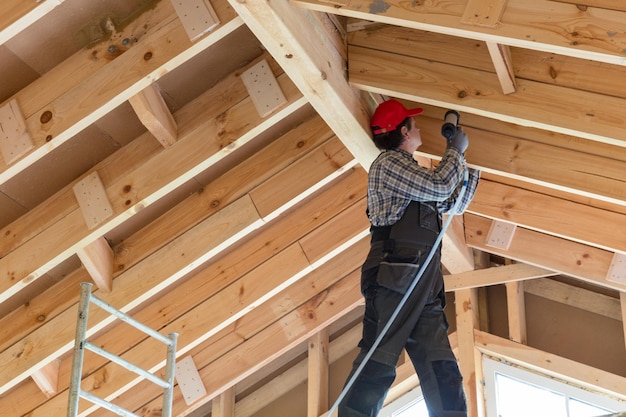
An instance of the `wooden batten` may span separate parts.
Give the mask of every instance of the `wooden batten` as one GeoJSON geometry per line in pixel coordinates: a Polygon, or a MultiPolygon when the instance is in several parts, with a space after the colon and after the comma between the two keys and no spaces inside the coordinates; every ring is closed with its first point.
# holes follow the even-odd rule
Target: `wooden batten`
{"type": "Polygon", "coordinates": [[[514,93],[517,89],[510,50],[509,46],[487,41],[486,44],[499,80],[501,85],[503,94],[509,94],[514,93]]]}
{"type": "Polygon", "coordinates": [[[114,263],[114,254],[112,249],[104,237],[101,237],[90,244],[77,251],[78,257],[98,288],[107,292],[112,292],[112,286],[114,263]]]}
{"type": "Polygon", "coordinates": [[[456,215],[451,221],[450,225],[445,234],[442,241],[442,263],[449,272],[453,274],[475,270],[474,259],[472,249],[466,245],[464,232],[463,219],[462,215],[456,215]]]}
{"type": "Polygon", "coordinates": [[[328,372],[329,362],[328,352],[329,346],[329,335],[328,328],[324,328],[309,339],[308,348],[308,397],[307,417],[318,417],[321,413],[329,408],[328,400],[329,378],[328,372]]]}
{"type": "Polygon", "coordinates": [[[217,397],[212,400],[212,406],[211,415],[215,417],[235,417],[235,388],[231,387],[227,389],[217,397]]]}
{"type": "Polygon", "coordinates": [[[525,344],[527,339],[526,330],[526,323],[524,289],[524,281],[517,281],[506,283],[507,301],[509,328],[509,336],[510,340],[520,343],[525,344]]]}
{"type": "Polygon", "coordinates": [[[129,102],[142,123],[164,147],[172,146],[177,140],[177,124],[172,114],[169,110],[162,96],[156,86],[153,84],[151,85],[129,99],[129,102]]]}
{"type": "Polygon", "coordinates": [[[61,359],[57,359],[34,372],[31,376],[37,385],[47,398],[51,398],[58,393],[58,382],[61,359]]]}

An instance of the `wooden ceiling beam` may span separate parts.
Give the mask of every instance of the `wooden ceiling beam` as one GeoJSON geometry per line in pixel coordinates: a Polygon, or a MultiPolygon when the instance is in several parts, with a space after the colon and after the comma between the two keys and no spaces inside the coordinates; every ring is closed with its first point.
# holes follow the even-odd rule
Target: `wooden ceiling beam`
{"type": "MultiPolygon", "coordinates": [[[[364,195],[362,170],[352,173],[306,205],[290,214],[282,217],[280,222],[259,235],[243,247],[249,255],[243,261],[237,251],[215,263],[172,291],[166,292],[166,300],[161,303],[151,303],[147,309],[134,315],[136,319],[159,328],[167,325],[171,317],[183,317],[169,325],[180,330],[184,328],[191,339],[179,339],[178,355],[186,353],[187,342],[192,347],[213,334],[237,318],[236,310],[241,312],[262,301],[247,303],[256,296],[262,298],[282,287],[275,280],[282,278],[287,284],[300,277],[293,269],[287,270],[287,265],[297,266],[290,256],[312,246],[291,243],[296,239],[310,238],[312,228],[318,227],[338,211],[343,211],[344,225],[353,225],[348,230],[362,230],[366,228],[364,219],[354,215],[353,211],[341,209],[355,204],[354,196],[357,189],[364,195]],[[208,324],[204,321],[197,322],[197,313],[186,311],[197,305],[202,305],[204,309],[218,309],[213,313],[207,313],[204,317],[213,317],[208,324]],[[190,331],[198,325],[198,340],[194,343],[190,331]],[[262,262],[284,272],[280,274],[274,272],[262,262]],[[170,311],[173,305],[184,310],[180,312],[170,311]],[[280,250],[284,254],[279,258],[271,258],[280,250]],[[153,316],[158,316],[162,323],[154,323],[153,316]],[[158,313],[154,310],[167,310],[169,314],[158,313]],[[266,286],[258,286],[255,282],[266,282],[266,286]],[[230,290],[222,290],[230,283],[230,290]],[[179,299],[185,299],[186,303],[178,303],[179,299]],[[247,269],[257,271],[246,274],[247,269]],[[275,276],[269,282],[267,276],[275,276]]],[[[226,242],[235,240],[247,216],[239,210],[232,208],[242,205],[234,202],[176,240],[172,244],[160,249],[137,265],[116,278],[115,290],[105,300],[120,310],[122,305],[141,304],[135,297],[146,293],[146,277],[166,279],[173,274],[186,275],[177,272],[183,264],[193,261],[195,252],[209,250],[226,242]],[[169,257],[168,268],[164,268],[162,260],[173,252],[185,254],[177,257],[169,257]],[[138,286],[138,274],[143,277],[138,286]]],[[[39,334],[47,339],[47,346],[57,356],[66,348],[61,339],[71,340],[75,323],[75,313],[70,308],[28,336],[30,341],[37,339],[39,334]],[[51,332],[55,334],[55,341],[48,340],[51,332]]],[[[316,239],[326,242],[326,251],[331,251],[333,239],[345,240],[344,234],[336,232],[335,228],[330,228],[316,239]]],[[[115,336],[114,331],[101,336],[115,344],[124,343],[117,348],[124,350],[131,341],[126,337],[115,336]]],[[[92,314],[90,318],[90,333],[107,323],[101,317],[92,314]]],[[[308,259],[314,259],[315,255],[308,253],[299,257],[301,269],[309,270],[308,259]]],[[[155,359],[153,355],[141,353],[131,359],[135,363],[155,359]]],[[[42,404],[41,415],[49,415],[55,404],[42,404]]],[[[111,387],[118,383],[124,385],[131,381],[120,382],[129,375],[110,379],[111,387]]],[[[115,348],[103,340],[93,341],[115,353],[115,348]]],[[[36,360],[32,355],[22,355],[23,361],[36,360]]],[[[95,369],[103,366],[92,362],[85,366],[95,369]]],[[[242,200],[249,207],[251,199],[246,195],[242,200]]],[[[358,211],[364,211],[361,201],[356,201],[358,211]]],[[[11,348],[1,353],[10,355],[11,348]]],[[[149,344],[143,343],[148,350],[152,349],[149,344]]],[[[144,368],[150,368],[155,365],[145,364],[144,368]]],[[[168,283],[160,282],[161,288],[168,283]]],[[[139,346],[135,352],[142,352],[139,346]]],[[[353,262],[359,262],[355,256],[353,262]]],[[[323,265],[316,261],[314,265],[323,265]]],[[[276,189],[276,196],[281,193],[276,189]]],[[[22,368],[28,365],[21,363],[22,368]]]]}
{"type": "Polygon", "coordinates": [[[491,224],[491,219],[471,214],[466,212],[465,217],[466,241],[471,247],[518,261],[533,265],[540,265],[545,268],[588,282],[605,287],[623,291],[626,290],[626,286],[618,283],[607,280],[606,276],[614,253],[584,244],[520,227],[516,231],[515,236],[508,250],[503,250],[485,245],[485,238],[491,224]]]}
{"type": "Polygon", "coordinates": [[[467,0],[457,0],[443,4],[433,3],[408,4],[398,0],[389,1],[379,8],[371,7],[368,0],[352,0],[347,4],[318,0],[295,0],[294,4],[303,8],[398,26],[412,28],[484,41],[553,53],[623,66],[625,65],[626,36],[621,29],[626,18],[626,12],[596,9],[593,13],[583,13],[571,5],[554,2],[550,0],[508,0],[499,24],[495,27],[468,26],[460,21],[466,8],[467,0]],[[613,38],[614,34],[620,34],[618,39],[613,38]]]}
{"type": "MultiPolygon", "coordinates": [[[[262,131],[307,104],[284,74],[280,82],[289,102],[285,107],[263,120],[257,116],[254,107],[243,86],[234,89],[232,85],[240,83],[235,74],[233,75],[188,106],[193,107],[221,93],[221,89],[229,89],[230,101],[218,100],[203,109],[206,119],[197,118],[190,121],[181,120],[181,140],[163,152],[159,153],[131,173],[127,173],[106,187],[114,213],[107,221],[90,230],[81,225],[82,216],[78,210],[74,210],[58,221],[12,250],[0,260],[0,269],[5,268],[14,279],[0,285],[0,300],[5,300],[32,283],[50,269],[76,253],[78,249],[105,235],[115,227],[132,217],[139,211],[181,186],[252,140],[262,131]],[[234,130],[237,134],[219,135],[233,123],[241,123],[238,114],[249,119],[245,129],[234,130]],[[173,164],[164,162],[172,156],[179,163],[173,164]],[[225,123],[221,117],[225,114],[231,115],[225,123]],[[207,136],[217,139],[213,141],[206,141],[207,136]],[[153,176],[155,171],[161,174],[157,177],[153,176]],[[232,106],[228,110],[223,106],[232,106]]],[[[21,217],[20,221],[25,220],[29,215],[21,217]]],[[[179,111],[186,112],[185,107],[179,111]]]]}
{"type": "MultiPolygon", "coordinates": [[[[550,132],[551,143],[542,143],[535,138],[524,139],[521,131],[517,137],[480,128],[484,118],[474,117],[468,121],[467,115],[461,114],[461,122],[471,142],[465,155],[469,164],[489,173],[533,184],[626,207],[626,173],[623,168],[625,161],[620,158],[623,148],[607,145],[605,155],[592,153],[587,150],[569,149],[571,138],[556,138],[550,132]]],[[[416,154],[436,160],[440,160],[446,145],[440,133],[442,120],[420,115],[419,123],[422,134],[423,144],[416,154]]],[[[591,145],[596,143],[587,141],[591,145]]]]}
{"type": "Polygon", "coordinates": [[[0,160],[0,184],[6,182],[37,162],[97,120],[146,88],[165,74],[180,66],[242,25],[242,23],[224,1],[215,1],[216,12],[220,15],[221,25],[192,45],[170,2],[157,2],[154,9],[148,11],[124,28],[111,43],[104,43],[92,49],[80,51],[19,92],[15,96],[23,111],[27,128],[35,144],[35,148],[19,160],[9,165],[0,160]],[[121,45],[123,38],[137,38],[137,42],[130,47],[121,45]],[[112,43],[113,53],[109,48],[112,43]]]}
{"type": "Polygon", "coordinates": [[[53,0],[34,2],[25,2],[21,0],[6,0],[0,12],[0,45],[4,44],[16,35],[23,31],[35,22],[53,10],[64,1],[53,0]]]}
{"type": "Polygon", "coordinates": [[[476,346],[482,353],[507,360],[507,361],[535,371],[597,391],[599,390],[609,395],[622,399],[626,399],[623,388],[626,384],[626,378],[565,358],[521,344],[484,332],[476,330],[476,346]]]}
{"type": "Polygon", "coordinates": [[[342,53],[329,46],[336,43],[328,39],[326,29],[317,27],[319,20],[310,16],[313,12],[293,7],[288,0],[280,0],[269,2],[261,0],[249,0],[245,2],[229,0],[231,5],[273,57],[274,57],[318,113],[353,154],[366,171],[378,152],[370,138],[369,119],[370,110],[357,92],[350,87],[346,80],[346,65],[342,53]]]}
{"type": "Polygon", "coordinates": [[[487,286],[534,279],[556,275],[558,273],[539,267],[522,263],[515,263],[508,265],[474,270],[461,273],[450,274],[444,275],[444,279],[446,291],[455,291],[463,289],[477,288],[487,286]]]}
{"type": "MultiPolygon", "coordinates": [[[[534,191],[526,190],[503,184],[483,178],[468,209],[469,212],[494,219],[516,224],[520,226],[594,246],[608,250],[626,252],[626,243],[621,236],[616,235],[615,230],[623,230],[626,226],[626,215],[574,202],[534,191]]],[[[517,237],[518,230],[512,240],[517,237]]]]}
{"type": "Polygon", "coordinates": [[[502,95],[499,82],[489,73],[464,67],[403,56],[392,53],[360,47],[349,47],[349,79],[352,86],[364,90],[437,106],[475,114],[508,122],[576,136],[618,146],[626,147],[626,142],[619,112],[626,104],[626,99],[566,88],[527,80],[517,80],[518,92],[513,95],[502,95]]]}

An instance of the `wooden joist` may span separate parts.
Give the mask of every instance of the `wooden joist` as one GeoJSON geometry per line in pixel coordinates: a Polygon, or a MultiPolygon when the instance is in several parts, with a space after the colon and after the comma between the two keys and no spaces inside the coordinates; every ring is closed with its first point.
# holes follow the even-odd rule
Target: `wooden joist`
{"type": "Polygon", "coordinates": [[[578,9],[568,4],[558,3],[551,0],[508,0],[499,24],[496,28],[469,26],[462,23],[461,18],[468,2],[464,0],[456,0],[446,4],[430,3],[415,5],[407,5],[399,0],[386,2],[384,10],[371,9],[367,0],[351,0],[349,4],[338,7],[333,3],[319,0],[296,0],[295,4],[304,8],[403,27],[407,27],[456,36],[537,50],[619,65],[626,65],[624,54],[626,43],[626,35],[620,29],[626,18],[626,11],[594,10],[593,14],[581,14],[578,9]],[[573,18],[576,23],[573,28],[568,25],[573,18]],[[619,39],[613,39],[613,33],[620,34],[619,39]]]}
{"type": "Polygon", "coordinates": [[[269,52],[278,62],[318,113],[333,130],[360,163],[367,170],[378,152],[369,137],[369,111],[357,93],[350,87],[345,78],[345,69],[344,54],[330,47],[318,48],[317,45],[335,45],[328,37],[328,31],[314,27],[324,16],[310,17],[312,12],[294,7],[288,0],[280,0],[269,3],[261,0],[245,1],[229,0],[230,4],[269,52]]]}
{"type": "Polygon", "coordinates": [[[4,183],[44,157],[105,114],[140,92],[166,73],[183,64],[242,25],[225,1],[214,1],[221,22],[220,26],[201,40],[192,45],[170,1],[156,3],[155,8],[148,11],[117,35],[121,38],[137,38],[138,42],[130,47],[125,47],[123,53],[111,60],[108,43],[80,51],[34,82],[14,96],[22,106],[27,128],[35,144],[35,149],[15,163],[8,165],[0,160],[0,183],[4,183]]]}
{"type": "MultiPolygon", "coordinates": [[[[339,182],[335,187],[325,193],[326,198],[319,197],[311,207],[305,207],[280,221],[285,225],[282,231],[278,235],[270,229],[246,244],[249,249],[250,256],[243,260],[234,253],[195,276],[194,280],[190,281],[179,287],[175,291],[167,293],[166,298],[162,303],[153,303],[144,311],[135,316],[139,320],[159,328],[167,324],[171,313],[173,318],[177,315],[170,306],[176,306],[185,310],[177,314],[182,314],[191,306],[200,304],[210,309],[217,306],[218,315],[209,314],[205,317],[213,317],[212,322],[213,331],[203,327],[198,334],[205,338],[216,332],[222,325],[218,324],[220,314],[228,322],[237,317],[232,308],[241,309],[240,302],[245,302],[239,297],[243,296],[242,289],[249,288],[245,293],[245,298],[252,297],[264,297],[260,292],[263,288],[270,293],[279,288],[279,284],[273,281],[283,276],[272,271],[281,269],[279,261],[284,263],[282,274],[289,273],[285,265],[296,265],[290,254],[297,248],[291,242],[298,233],[307,233],[311,227],[315,227],[321,224],[339,208],[348,204],[354,204],[352,198],[355,188],[363,177],[356,172],[343,181],[339,182]],[[240,274],[252,269],[267,258],[270,262],[266,268],[257,268],[256,272],[249,275],[247,279],[248,285],[243,283],[230,285],[230,290],[226,290],[231,278],[235,283],[240,274]],[[165,322],[158,324],[149,318],[162,308],[168,309],[168,314],[155,314],[165,322]],[[272,261],[271,256],[278,251],[284,251],[290,247],[291,251],[272,261]],[[261,287],[257,288],[253,281],[266,282],[267,288],[261,287]],[[203,302],[205,298],[220,291],[212,300],[203,302]],[[176,301],[183,298],[187,301],[184,305],[176,301]],[[265,242],[275,240],[274,244],[267,246],[265,242]],[[229,301],[233,302],[232,307],[225,306],[229,301]],[[344,195],[344,199],[338,199],[338,195],[344,195]],[[301,228],[292,227],[297,223],[301,228]],[[268,280],[267,276],[273,276],[272,280],[268,280]]],[[[172,272],[162,270],[164,265],[160,262],[167,253],[172,254],[172,250],[182,251],[192,259],[196,247],[210,250],[210,246],[231,238],[225,237],[221,238],[215,235],[216,229],[223,229],[225,224],[241,221],[242,213],[230,210],[231,204],[217,213],[215,220],[206,221],[201,225],[180,238],[171,248],[164,248],[156,252],[149,258],[120,276],[116,280],[116,291],[106,298],[112,305],[118,306],[132,300],[122,301],[123,297],[133,297],[132,288],[136,287],[136,274],[143,276],[161,275],[162,278],[172,272]]],[[[68,314],[64,313],[50,321],[41,331],[50,332],[53,327],[57,333],[63,333],[62,327],[72,327],[71,323],[75,321],[75,314],[68,314]]],[[[202,322],[194,324],[198,316],[194,313],[190,313],[187,318],[180,319],[174,326],[183,326],[187,331],[194,326],[203,326],[208,324],[202,322]]],[[[135,359],[139,361],[156,360],[152,355],[144,355],[138,347],[135,359]]],[[[130,343],[128,339],[116,337],[112,333],[104,335],[113,343],[119,343],[123,340],[124,345],[130,343]]],[[[54,404],[45,404],[41,411],[45,416],[49,413],[54,404]]],[[[180,339],[179,344],[179,354],[185,353],[185,339],[180,339]]],[[[355,216],[348,210],[346,217],[362,221],[366,219],[355,216]]],[[[98,345],[106,346],[110,351],[115,351],[114,346],[109,346],[103,341],[96,341],[98,345]]],[[[96,325],[102,319],[97,314],[89,318],[96,325]]],[[[324,233],[325,241],[328,242],[329,230],[324,233]]],[[[225,234],[236,232],[237,226],[233,231],[223,230],[225,234]]],[[[333,235],[333,239],[345,239],[339,235],[333,235]]],[[[355,223],[360,228],[364,228],[365,224],[355,223]]],[[[144,280],[142,286],[151,285],[144,280]]],[[[117,382],[111,381],[111,383],[122,383],[118,378],[117,382]]],[[[316,247],[322,243],[308,246],[316,247]]],[[[191,346],[200,342],[191,342],[191,346]]],[[[89,367],[98,367],[94,363],[89,367]]],[[[179,259],[184,263],[184,256],[179,259]]],[[[301,261],[308,262],[300,256],[301,261]]],[[[36,337],[36,331],[31,340],[36,337]]],[[[94,378],[99,378],[97,373],[94,378]]],[[[65,337],[70,337],[68,333],[65,337]]]]}
{"type": "MultiPolygon", "coordinates": [[[[468,209],[472,213],[498,220],[504,221],[552,235],[565,237],[572,240],[612,251],[626,251],[626,243],[621,236],[616,235],[615,230],[621,230],[626,228],[626,215],[590,206],[572,202],[568,200],[491,181],[483,178],[471,204],[468,209]]],[[[516,231],[512,239],[516,240],[519,231],[516,231]]]]}
{"type": "Polygon", "coordinates": [[[485,238],[491,224],[491,219],[471,214],[465,213],[466,241],[471,247],[500,255],[507,258],[534,265],[542,265],[551,270],[589,282],[606,287],[625,291],[626,286],[607,280],[606,276],[612,259],[613,253],[606,250],[524,228],[519,226],[508,251],[486,246],[485,238]]]}
{"type": "MultiPolygon", "coordinates": [[[[189,105],[195,108],[203,108],[206,119],[194,118],[190,120],[185,119],[186,110],[181,108],[181,140],[166,150],[156,154],[142,165],[105,186],[115,214],[103,224],[88,230],[84,223],[78,210],[71,211],[59,221],[38,232],[37,236],[14,248],[0,260],[0,268],[4,268],[13,279],[0,285],[0,300],[6,300],[26,286],[31,284],[44,273],[72,255],[81,247],[102,236],[141,210],[184,184],[249,142],[262,131],[306,104],[294,87],[283,74],[279,81],[289,100],[289,104],[270,117],[260,121],[250,100],[245,98],[245,89],[234,74],[189,105]],[[231,127],[239,115],[248,115],[250,122],[245,130],[235,130],[236,133],[220,134],[231,127]],[[228,89],[231,102],[224,100],[214,101],[214,95],[222,93],[223,89],[228,89]],[[173,157],[177,164],[165,162],[173,157]],[[224,123],[223,113],[229,116],[224,123]],[[211,141],[206,140],[207,136],[215,139],[211,141]],[[154,177],[154,172],[159,172],[159,176],[154,177]]],[[[25,221],[29,216],[20,217],[20,222],[25,221]]]]}
{"type": "Polygon", "coordinates": [[[357,47],[349,47],[349,78],[351,85],[360,89],[430,104],[445,108],[450,107],[458,110],[525,126],[529,126],[620,146],[626,146],[619,111],[626,103],[624,98],[604,96],[590,92],[564,88],[534,81],[517,79],[518,91],[512,95],[502,95],[499,81],[489,73],[455,65],[402,56],[387,52],[357,47]]]}

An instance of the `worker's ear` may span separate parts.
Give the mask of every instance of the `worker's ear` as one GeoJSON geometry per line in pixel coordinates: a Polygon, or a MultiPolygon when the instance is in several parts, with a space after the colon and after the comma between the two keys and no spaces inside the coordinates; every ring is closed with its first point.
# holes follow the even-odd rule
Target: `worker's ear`
{"type": "Polygon", "coordinates": [[[404,126],[401,126],[401,130],[400,132],[402,137],[405,137],[408,133],[408,129],[406,125],[402,125],[404,126]]]}

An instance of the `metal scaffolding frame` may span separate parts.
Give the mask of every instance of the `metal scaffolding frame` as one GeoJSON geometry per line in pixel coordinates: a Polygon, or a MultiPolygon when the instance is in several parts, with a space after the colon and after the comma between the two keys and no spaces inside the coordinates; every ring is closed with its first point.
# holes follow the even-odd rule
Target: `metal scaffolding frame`
{"type": "Polygon", "coordinates": [[[84,281],[81,285],[81,294],[80,298],[74,348],[67,417],[77,417],[79,401],[81,397],[123,417],[141,417],[136,414],[82,389],[81,382],[85,348],[132,371],[158,385],[164,388],[162,417],[171,417],[175,368],[176,346],[178,333],[169,333],[167,337],[146,326],[124,313],[116,309],[91,293],[92,284],[84,281]],[[88,315],[90,302],[94,304],[121,320],[163,343],[167,346],[166,374],[164,380],[128,361],[86,340],[88,315]]]}

